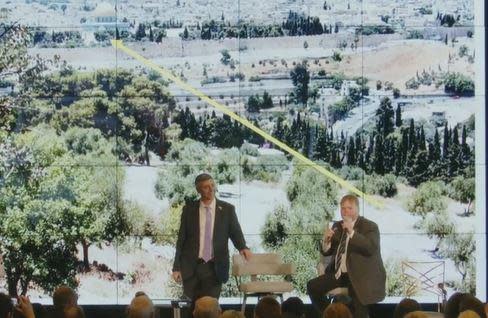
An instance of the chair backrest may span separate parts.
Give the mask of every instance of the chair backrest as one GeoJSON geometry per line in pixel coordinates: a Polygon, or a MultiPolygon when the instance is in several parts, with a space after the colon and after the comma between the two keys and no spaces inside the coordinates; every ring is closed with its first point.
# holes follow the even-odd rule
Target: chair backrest
{"type": "Polygon", "coordinates": [[[281,256],[275,253],[255,253],[248,262],[239,254],[233,255],[232,275],[236,276],[253,275],[289,275],[294,273],[295,269],[293,265],[289,264],[283,263],[281,256]]]}
{"type": "Polygon", "coordinates": [[[438,311],[442,311],[443,304],[446,302],[446,290],[444,289],[445,277],[445,261],[431,261],[427,262],[419,261],[403,261],[401,265],[402,267],[402,276],[404,287],[404,296],[406,297],[434,295],[437,296],[438,304],[438,311]]]}

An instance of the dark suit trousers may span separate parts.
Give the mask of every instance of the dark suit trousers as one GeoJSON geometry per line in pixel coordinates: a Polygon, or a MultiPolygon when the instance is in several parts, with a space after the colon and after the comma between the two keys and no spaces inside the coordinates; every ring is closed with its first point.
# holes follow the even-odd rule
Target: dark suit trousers
{"type": "Polygon", "coordinates": [[[348,278],[347,274],[343,274],[339,279],[335,279],[335,273],[333,273],[326,271],[325,274],[311,280],[307,283],[307,292],[315,308],[319,312],[319,317],[323,317],[323,312],[330,303],[326,296],[329,291],[339,287],[347,287],[352,303],[352,310],[354,318],[368,318],[368,307],[360,302],[348,278]]]}
{"type": "Polygon", "coordinates": [[[213,260],[205,263],[199,259],[194,275],[188,278],[183,281],[183,286],[184,294],[192,300],[193,302],[199,298],[206,296],[210,296],[218,299],[220,295],[222,284],[218,280],[216,275],[213,260]]]}

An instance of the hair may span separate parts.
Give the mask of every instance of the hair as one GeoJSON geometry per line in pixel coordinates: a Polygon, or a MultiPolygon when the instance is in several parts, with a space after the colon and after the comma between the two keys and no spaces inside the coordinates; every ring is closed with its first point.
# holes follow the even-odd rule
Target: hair
{"type": "Polygon", "coordinates": [[[281,316],[281,309],[280,305],[277,301],[277,300],[270,296],[265,296],[259,300],[255,308],[254,315],[255,318],[259,317],[260,318],[280,318],[281,316]]]}
{"type": "Polygon", "coordinates": [[[6,318],[13,310],[13,304],[11,298],[7,295],[3,293],[0,293],[0,318],[6,318]]]}
{"type": "Polygon", "coordinates": [[[300,298],[296,297],[291,297],[287,299],[281,304],[281,311],[283,315],[286,313],[288,317],[300,317],[305,314],[305,307],[303,302],[300,298]]]}
{"type": "Polygon", "coordinates": [[[405,317],[408,313],[421,310],[421,307],[417,301],[413,299],[407,298],[403,298],[396,306],[394,312],[393,318],[401,318],[405,317]]]}
{"type": "Polygon", "coordinates": [[[341,204],[345,202],[350,202],[355,204],[359,211],[359,200],[357,196],[352,194],[346,194],[341,198],[340,203],[341,204]]]}
{"type": "Polygon", "coordinates": [[[55,310],[59,310],[63,311],[65,307],[77,305],[77,301],[78,297],[76,293],[73,289],[68,286],[60,286],[54,291],[53,296],[53,305],[55,309],[55,310]]]}
{"type": "Polygon", "coordinates": [[[152,302],[150,298],[143,292],[138,291],[135,295],[127,309],[127,316],[130,318],[150,318],[154,317],[155,310],[152,302]]]}
{"type": "Polygon", "coordinates": [[[474,296],[470,294],[466,293],[461,293],[457,292],[452,295],[448,300],[445,307],[445,318],[458,318],[459,314],[462,312],[469,310],[476,312],[481,318],[486,318],[486,314],[484,308],[484,304],[478,299],[474,296]]]}
{"type": "Polygon", "coordinates": [[[323,314],[323,318],[353,318],[352,314],[348,307],[345,304],[341,303],[332,303],[326,308],[323,314]]]}
{"type": "Polygon", "coordinates": [[[217,299],[209,296],[205,296],[200,298],[195,301],[195,308],[193,312],[193,318],[217,318],[221,315],[221,310],[217,299]]]}
{"type": "Polygon", "coordinates": [[[82,307],[78,306],[79,305],[75,305],[73,306],[69,306],[64,309],[64,317],[67,318],[85,318],[85,315],[83,310],[82,307]]]}
{"type": "Polygon", "coordinates": [[[206,173],[201,173],[203,174],[200,174],[196,177],[194,182],[195,186],[198,186],[198,184],[204,181],[210,180],[214,180],[213,179],[211,175],[206,173]]]}
{"type": "Polygon", "coordinates": [[[486,313],[484,309],[484,304],[477,298],[471,294],[464,294],[461,298],[461,300],[459,304],[459,313],[461,313],[465,311],[472,311],[479,315],[478,316],[482,318],[486,318],[486,313]]]}
{"type": "Polygon", "coordinates": [[[460,312],[459,309],[459,305],[461,301],[465,294],[464,293],[456,292],[450,296],[446,303],[444,311],[444,317],[447,318],[457,318],[460,312]]]}
{"type": "Polygon", "coordinates": [[[234,310],[226,310],[228,311],[224,311],[221,315],[220,318],[245,318],[244,314],[242,312],[234,310]]]}
{"type": "Polygon", "coordinates": [[[458,318],[481,318],[479,314],[476,312],[472,310],[465,310],[459,314],[458,318]]]}
{"type": "Polygon", "coordinates": [[[409,313],[404,317],[407,318],[428,318],[428,316],[425,312],[421,311],[414,311],[409,313]]]}
{"type": "Polygon", "coordinates": [[[32,303],[33,310],[36,318],[42,318],[47,317],[48,313],[46,309],[42,304],[38,303],[32,303]]]}

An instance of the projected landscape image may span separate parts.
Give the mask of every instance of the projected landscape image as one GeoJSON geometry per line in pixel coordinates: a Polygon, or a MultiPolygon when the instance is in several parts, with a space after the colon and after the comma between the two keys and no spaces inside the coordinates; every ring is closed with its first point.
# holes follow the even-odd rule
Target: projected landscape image
{"type": "MultiPolygon", "coordinates": [[[[254,252],[277,252],[298,268],[292,279],[296,295],[305,296],[306,282],[317,275],[321,261],[318,245],[327,222],[339,219],[338,200],[350,191],[316,169],[319,165],[369,197],[361,202],[360,214],[378,223],[381,234],[381,250],[387,273],[387,301],[407,295],[435,303],[439,297],[406,278],[408,261],[419,271],[435,268],[430,274],[434,283],[444,282],[449,296],[455,291],[470,291],[484,298],[486,265],[484,198],[475,195],[484,187],[484,93],[479,78],[484,65],[484,22],[478,15],[482,1],[421,0],[409,1],[363,0],[287,0],[265,1],[171,0],[117,1],[65,0],[0,0],[0,288],[14,294],[27,294],[37,301],[47,301],[56,285],[65,284],[76,287],[82,304],[126,304],[139,289],[156,299],[179,298],[183,288],[170,279],[181,209],[186,201],[198,198],[192,182],[201,171],[212,174],[218,185],[218,198],[234,204],[249,247],[254,252]],[[265,136],[272,136],[300,154],[289,153],[265,136]],[[251,130],[242,123],[246,119],[257,129],[251,130]],[[222,109],[236,113],[235,119],[223,113],[222,109]],[[167,74],[178,78],[182,82],[171,81],[167,74]],[[405,293],[408,281],[415,285],[405,293]],[[218,107],[205,101],[207,95],[218,107]],[[143,58],[136,60],[128,51],[143,58]]],[[[240,296],[232,278],[221,293],[230,301],[240,296]]]]}

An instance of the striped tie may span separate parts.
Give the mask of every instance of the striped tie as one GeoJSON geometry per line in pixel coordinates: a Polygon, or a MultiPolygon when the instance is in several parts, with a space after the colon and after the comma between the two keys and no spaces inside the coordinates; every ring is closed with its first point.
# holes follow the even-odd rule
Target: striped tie
{"type": "Polygon", "coordinates": [[[205,228],[204,238],[203,253],[202,257],[205,262],[208,262],[211,258],[212,260],[212,233],[211,229],[212,225],[212,220],[211,209],[208,205],[205,208],[206,213],[205,228]]]}
{"type": "Polygon", "coordinates": [[[335,264],[335,270],[338,271],[341,265],[342,257],[345,252],[346,247],[346,243],[347,235],[344,235],[344,232],[342,236],[341,235],[341,240],[338,247],[335,264]]]}

